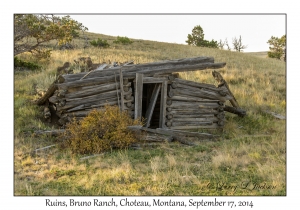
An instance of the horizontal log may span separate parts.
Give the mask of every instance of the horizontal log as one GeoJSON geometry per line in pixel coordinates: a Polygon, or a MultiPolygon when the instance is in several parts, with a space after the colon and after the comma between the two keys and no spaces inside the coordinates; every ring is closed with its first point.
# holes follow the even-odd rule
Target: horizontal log
{"type": "MultiPolygon", "coordinates": [[[[98,94],[101,93],[103,93],[111,91],[115,91],[116,89],[120,89],[120,83],[109,83],[111,84],[106,84],[95,86],[91,87],[93,88],[85,89],[80,91],[72,92],[74,93],[65,94],[64,98],[72,99],[73,98],[78,98],[85,97],[98,94]]],[[[127,92],[132,89],[128,88],[127,87],[126,92],[127,92]]],[[[132,84],[130,83],[128,83],[127,86],[128,87],[132,84]]]]}
{"type": "Polygon", "coordinates": [[[218,97],[225,97],[232,98],[232,97],[226,88],[207,88],[191,86],[185,84],[177,83],[179,82],[174,82],[170,85],[172,88],[173,89],[188,89],[190,91],[194,91],[198,92],[200,90],[207,93],[207,94],[216,95],[218,97]]]}
{"type": "Polygon", "coordinates": [[[194,102],[206,102],[211,103],[211,102],[215,103],[220,101],[219,100],[207,99],[196,97],[191,96],[187,95],[182,95],[180,96],[172,96],[172,98],[170,98],[171,100],[176,101],[194,102]]]}
{"type": "Polygon", "coordinates": [[[172,97],[177,96],[189,96],[202,98],[207,99],[217,100],[225,102],[226,100],[230,100],[232,98],[230,95],[222,96],[218,93],[216,93],[208,91],[193,89],[192,88],[188,89],[180,88],[176,88],[178,89],[170,89],[168,93],[168,96],[172,98],[172,97]]]}
{"type": "MultiPolygon", "coordinates": [[[[109,99],[104,100],[106,101],[101,100],[95,101],[88,103],[81,104],[75,107],[71,108],[61,107],[57,107],[57,109],[58,111],[71,112],[79,110],[90,109],[99,107],[103,107],[107,105],[119,105],[119,102],[117,98],[113,98],[109,99]]],[[[130,102],[133,100],[131,99],[129,100],[124,100],[124,103],[130,102]]]]}
{"type": "Polygon", "coordinates": [[[199,118],[179,118],[177,115],[177,117],[170,120],[169,121],[173,123],[174,122],[183,122],[192,123],[196,122],[194,123],[201,122],[216,122],[220,121],[220,119],[214,116],[210,116],[199,118]]]}
{"type": "Polygon", "coordinates": [[[192,110],[188,109],[189,110],[184,109],[178,110],[180,109],[177,109],[173,110],[171,112],[167,112],[167,114],[178,115],[191,115],[191,116],[195,115],[212,114],[217,114],[220,112],[216,109],[190,109],[192,110]]]}
{"type": "MultiPolygon", "coordinates": [[[[98,77],[111,76],[115,74],[116,73],[118,73],[121,68],[124,74],[131,72],[135,73],[139,73],[146,70],[155,70],[165,68],[172,68],[176,66],[181,66],[192,65],[202,63],[214,63],[214,58],[212,57],[195,57],[193,58],[189,58],[174,60],[161,61],[157,62],[148,63],[132,65],[129,65],[121,67],[117,67],[111,68],[107,70],[97,71],[95,71],[89,74],[85,79],[87,79],[93,77],[98,77]]],[[[67,82],[74,81],[78,80],[83,77],[87,73],[80,73],[78,74],[64,75],[59,79],[63,82],[67,82]]]]}
{"type": "MultiPolygon", "coordinates": [[[[152,76],[155,74],[163,74],[177,72],[189,71],[193,71],[209,69],[213,69],[225,67],[226,63],[202,63],[200,64],[188,66],[178,66],[159,69],[153,70],[149,70],[132,72],[128,72],[124,71],[123,73],[123,77],[126,78],[130,79],[134,79],[136,73],[144,74],[144,76],[152,76]]],[[[66,89],[70,88],[83,86],[90,85],[100,84],[104,82],[109,82],[121,79],[118,73],[116,73],[116,75],[100,77],[94,77],[90,79],[78,80],[58,84],[59,89],[66,89]]]]}
{"type": "Polygon", "coordinates": [[[167,125],[168,127],[177,126],[188,126],[203,125],[212,125],[213,123],[213,121],[208,121],[192,122],[173,122],[170,121],[166,122],[171,124],[167,125]]]}
{"type": "Polygon", "coordinates": [[[204,129],[215,129],[224,128],[216,123],[214,123],[210,125],[191,125],[177,126],[173,126],[169,127],[169,129],[180,130],[189,130],[204,129]]]}
{"type": "Polygon", "coordinates": [[[174,83],[179,84],[181,84],[193,87],[201,88],[205,88],[210,89],[215,91],[219,91],[220,89],[214,85],[212,84],[203,83],[191,81],[190,80],[186,80],[178,78],[175,78],[174,82],[172,84],[174,83]]]}
{"type": "MultiPolygon", "coordinates": [[[[116,91],[117,90],[112,90],[114,91],[111,91],[94,95],[82,98],[70,99],[66,99],[66,103],[63,107],[65,108],[63,109],[68,109],[79,105],[88,103],[96,101],[107,101],[108,99],[115,98],[119,97],[120,100],[120,90],[116,91]]],[[[123,93],[126,95],[130,95],[133,93],[130,91],[123,93]]]]}
{"type": "Polygon", "coordinates": [[[171,105],[167,105],[168,107],[172,107],[172,109],[192,109],[209,108],[218,108],[220,105],[217,103],[210,103],[194,102],[192,103],[188,102],[174,101],[173,100],[171,105]]]}

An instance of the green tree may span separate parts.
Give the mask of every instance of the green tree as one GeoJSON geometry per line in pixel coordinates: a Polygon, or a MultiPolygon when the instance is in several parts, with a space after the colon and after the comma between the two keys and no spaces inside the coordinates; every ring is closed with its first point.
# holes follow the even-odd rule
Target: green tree
{"type": "Polygon", "coordinates": [[[21,14],[14,14],[14,54],[15,56],[24,52],[39,53],[45,52],[43,44],[52,40],[57,40],[59,45],[65,44],[70,42],[75,37],[79,35],[79,31],[85,31],[89,29],[87,28],[80,23],[72,19],[68,16],[60,17],[52,15],[21,14]]]}
{"type": "Polygon", "coordinates": [[[201,26],[199,25],[198,25],[194,27],[192,31],[192,34],[188,34],[186,42],[188,45],[192,45],[202,47],[218,48],[218,44],[217,41],[211,40],[212,41],[204,40],[204,32],[201,26]]]}
{"type": "Polygon", "coordinates": [[[286,35],[284,35],[280,38],[272,36],[271,37],[268,41],[267,43],[271,46],[269,46],[270,51],[268,53],[268,57],[272,58],[281,59],[283,56],[284,61],[286,61],[286,35]]]}

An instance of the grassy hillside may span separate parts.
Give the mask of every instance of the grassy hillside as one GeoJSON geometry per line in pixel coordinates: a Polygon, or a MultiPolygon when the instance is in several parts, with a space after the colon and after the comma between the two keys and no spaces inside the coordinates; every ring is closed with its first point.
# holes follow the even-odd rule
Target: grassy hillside
{"type": "MultiPolygon", "coordinates": [[[[53,50],[50,62],[41,62],[42,69],[38,71],[29,71],[15,72],[14,81],[14,180],[14,195],[286,195],[286,120],[278,120],[263,111],[267,110],[285,115],[286,111],[286,71],[284,62],[251,54],[212,49],[142,40],[134,40],[133,44],[127,46],[112,44],[116,37],[90,33],[86,33],[90,40],[99,38],[106,39],[111,46],[107,49],[89,48],[83,49],[84,41],[82,37],[73,41],[78,48],[74,50],[59,51],[55,46],[55,42],[48,44],[53,50]],[[163,144],[159,147],[147,148],[140,150],[131,150],[113,151],[85,160],[80,160],[81,156],[72,154],[67,150],[61,150],[55,146],[43,151],[32,153],[34,149],[56,144],[57,139],[46,137],[34,137],[31,133],[35,130],[54,128],[54,125],[45,123],[42,119],[42,108],[35,105],[31,102],[40,97],[38,93],[42,90],[46,90],[56,77],[56,68],[67,61],[71,62],[76,58],[82,56],[90,56],[94,63],[113,61],[123,62],[133,60],[137,63],[142,63],[170,59],[175,59],[199,56],[211,56],[215,58],[215,62],[227,62],[225,68],[218,70],[228,83],[241,107],[247,111],[248,115],[242,118],[226,112],[226,124],[223,133],[219,133],[220,137],[219,141],[213,142],[203,142],[195,147],[183,146],[177,143],[163,144]]],[[[216,84],[211,74],[212,70],[181,73],[182,78],[195,81],[216,84]]],[[[19,56],[33,61],[29,54],[23,54],[19,56]]]]}

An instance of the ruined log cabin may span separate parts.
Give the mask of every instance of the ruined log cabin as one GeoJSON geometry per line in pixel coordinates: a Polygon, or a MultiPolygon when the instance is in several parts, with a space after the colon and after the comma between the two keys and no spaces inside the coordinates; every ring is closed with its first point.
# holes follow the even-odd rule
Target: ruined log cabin
{"type": "Polygon", "coordinates": [[[227,63],[214,63],[214,57],[195,57],[175,60],[168,60],[164,61],[140,64],[132,64],[114,67],[102,70],[96,70],[74,74],[70,74],[60,75],[54,83],[49,88],[45,95],[37,101],[37,104],[49,107],[53,114],[59,118],[59,122],[62,126],[73,118],[81,119],[86,116],[92,109],[102,109],[107,105],[118,105],[122,111],[126,111],[135,119],[145,119],[145,128],[156,128],[180,130],[185,129],[212,128],[222,128],[224,125],[225,113],[224,115],[225,102],[235,100],[228,87],[223,85],[216,86],[212,84],[207,84],[199,82],[187,81],[178,77],[178,72],[203,70],[210,69],[219,69],[224,67],[227,63]]]}

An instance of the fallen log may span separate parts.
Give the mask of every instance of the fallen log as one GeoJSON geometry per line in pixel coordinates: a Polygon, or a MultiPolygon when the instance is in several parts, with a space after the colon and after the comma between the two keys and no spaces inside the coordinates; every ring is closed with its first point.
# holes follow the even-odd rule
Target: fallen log
{"type": "Polygon", "coordinates": [[[193,143],[188,141],[183,137],[179,135],[175,136],[173,138],[174,141],[177,141],[183,144],[191,146],[197,145],[193,143]]]}
{"type": "Polygon", "coordinates": [[[212,134],[207,133],[191,132],[179,130],[173,130],[165,128],[164,129],[160,128],[155,129],[147,128],[140,126],[128,126],[127,129],[128,129],[135,132],[139,132],[144,131],[148,133],[160,134],[161,135],[169,136],[173,138],[176,136],[187,137],[195,137],[201,139],[208,139],[213,140],[218,137],[217,136],[212,134]]]}
{"type": "Polygon", "coordinates": [[[47,131],[42,130],[38,130],[34,131],[34,135],[41,135],[54,136],[58,136],[66,131],[62,129],[60,130],[45,130],[47,131]]]}
{"type": "Polygon", "coordinates": [[[232,107],[225,105],[224,110],[225,111],[235,114],[236,114],[241,117],[247,116],[246,115],[246,111],[240,108],[236,107],[232,107]]]}

